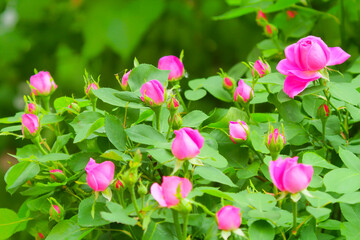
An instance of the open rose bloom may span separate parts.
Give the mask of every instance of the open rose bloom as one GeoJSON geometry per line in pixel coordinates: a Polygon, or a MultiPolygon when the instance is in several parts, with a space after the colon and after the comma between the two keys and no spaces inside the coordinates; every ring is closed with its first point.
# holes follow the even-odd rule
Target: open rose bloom
{"type": "Polygon", "coordinates": [[[204,139],[201,135],[198,130],[190,129],[192,128],[183,128],[179,130],[175,130],[174,132],[176,136],[172,143],[171,150],[173,154],[177,159],[182,160],[187,160],[195,157],[200,153],[200,149],[202,148],[204,143],[204,139]]]}
{"type": "Polygon", "coordinates": [[[281,73],[287,76],[284,83],[284,91],[289,97],[293,98],[300,93],[307,87],[309,83],[323,77],[320,71],[326,67],[341,64],[347,60],[350,56],[349,54],[344,51],[339,47],[328,47],[321,38],[313,36],[308,36],[289,46],[285,50],[286,59],[281,60],[277,66],[277,70],[281,73]]]}
{"type": "Polygon", "coordinates": [[[41,71],[36,74],[30,77],[30,85],[33,93],[36,95],[48,96],[49,95],[57,88],[57,86],[53,80],[49,72],[43,71],[41,71]]]}
{"type": "Polygon", "coordinates": [[[115,168],[114,164],[110,161],[106,161],[99,164],[96,163],[94,159],[90,158],[89,162],[85,168],[85,170],[87,174],[87,182],[90,187],[95,191],[104,191],[109,185],[112,181],[113,181],[115,168]]]}

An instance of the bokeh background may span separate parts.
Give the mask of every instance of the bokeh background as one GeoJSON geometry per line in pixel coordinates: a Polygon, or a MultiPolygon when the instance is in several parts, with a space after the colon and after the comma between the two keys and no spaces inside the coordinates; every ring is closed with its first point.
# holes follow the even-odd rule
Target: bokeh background
{"type": "MultiPolygon", "coordinates": [[[[53,97],[66,96],[83,97],[84,85],[83,74],[85,69],[95,77],[101,75],[100,86],[120,88],[113,74],[122,74],[124,70],[132,68],[134,56],[142,63],[157,64],[159,58],[165,55],[179,55],[183,49],[185,56],[183,60],[188,75],[188,79],[192,79],[214,75],[222,68],[226,71],[242,61],[253,60],[261,55],[260,51],[253,55],[254,49],[259,42],[267,39],[262,28],[255,23],[256,11],[241,16],[231,15],[233,9],[243,4],[252,4],[258,9],[268,3],[272,4],[273,0],[138,0],[0,0],[0,118],[13,115],[24,108],[23,96],[30,92],[26,82],[34,73],[34,69],[50,71],[58,87],[53,97]],[[214,17],[228,13],[232,16],[226,15],[220,20],[214,17]]],[[[359,52],[359,0],[333,0],[295,1],[291,2],[311,2],[310,11],[306,7],[297,9],[299,18],[291,25],[286,16],[286,10],[269,14],[271,19],[283,32],[282,38],[287,42],[293,42],[300,37],[309,34],[320,36],[331,46],[340,46],[353,56],[344,68],[348,67],[350,63],[355,62],[351,73],[360,73],[360,63],[355,60],[359,52]]],[[[15,153],[16,147],[22,146],[22,140],[11,137],[0,136],[0,206],[17,210],[21,202],[21,195],[17,193],[12,197],[5,191],[4,174],[14,160],[6,153],[15,153]]],[[[188,87],[184,81],[184,88],[188,87]]]]}

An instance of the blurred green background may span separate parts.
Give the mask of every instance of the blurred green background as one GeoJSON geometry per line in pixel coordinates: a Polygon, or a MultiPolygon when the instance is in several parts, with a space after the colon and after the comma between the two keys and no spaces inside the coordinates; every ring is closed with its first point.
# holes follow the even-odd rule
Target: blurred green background
{"type": "MultiPolygon", "coordinates": [[[[58,86],[52,98],[65,95],[79,97],[84,96],[84,86],[83,75],[85,67],[94,78],[101,74],[100,86],[120,88],[113,74],[122,74],[125,69],[133,68],[133,60],[136,56],[140,63],[149,63],[157,66],[158,59],[165,55],[179,55],[183,48],[185,55],[183,60],[189,79],[215,75],[221,67],[226,71],[236,64],[249,58],[254,61],[262,52],[254,49],[258,43],[265,48],[269,45],[261,27],[256,24],[256,11],[273,4],[273,0],[93,0],[0,0],[0,118],[14,115],[18,111],[22,111],[24,107],[23,95],[31,93],[26,82],[34,73],[34,69],[49,71],[58,86]],[[243,15],[236,8],[248,4],[253,4],[251,13],[243,15]],[[221,21],[214,20],[214,16],[223,16],[221,21]]],[[[299,2],[295,9],[298,14],[292,23],[286,15],[286,8],[268,13],[269,20],[281,30],[280,36],[284,46],[308,34],[319,36],[330,46],[340,46],[352,55],[351,59],[340,68],[346,69],[351,62],[356,62],[349,72],[355,74],[360,73],[360,60],[354,61],[359,53],[360,38],[358,34],[359,25],[359,0],[331,0],[297,1],[291,0],[292,3],[299,2]],[[300,2],[308,2],[307,7],[303,7],[300,2]]],[[[29,141],[0,136],[0,206],[17,210],[22,201],[17,201],[22,197],[18,193],[11,197],[5,190],[4,173],[10,165],[7,161],[14,161],[7,153],[15,153],[16,148],[29,141]]],[[[181,83],[187,88],[186,80],[181,83]]]]}
{"type": "MultiPolygon", "coordinates": [[[[0,118],[13,115],[24,108],[23,95],[30,93],[26,82],[34,72],[34,68],[49,71],[59,87],[53,97],[65,95],[69,96],[82,97],[84,87],[83,74],[85,69],[95,77],[101,75],[101,86],[120,88],[113,74],[132,68],[135,55],[140,63],[149,63],[157,66],[158,59],[165,55],[178,55],[184,49],[184,64],[190,79],[213,75],[222,67],[225,71],[236,63],[246,59],[253,46],[263,38],[262,29],[256,25],[254,13],[242,18],[223,21],[215,21],[211,18],[230,9],[225,1],[221,0],[110,0],[99,1],[93,0],[0,0],[0,118]]],[[[10,201],[10,196],[5,190],[3,176],[12,158],[6,153],[15,153],[15,148],[22,145],[22,139],[0,136],[0,206],[17,210],[21,202],[15,200],[21,198],[21,194],[15,194],[10,201]]]]}

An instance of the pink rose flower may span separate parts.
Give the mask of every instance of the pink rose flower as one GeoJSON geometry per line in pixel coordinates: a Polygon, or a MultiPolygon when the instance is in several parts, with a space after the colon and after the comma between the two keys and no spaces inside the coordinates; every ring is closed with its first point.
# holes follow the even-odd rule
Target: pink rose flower
{"type": "Polygon", "coordinates": [[[184,67],[183,64],[178,57],[171,55],[169,56],[165,56],[161,58],[160,59],[158,63],[158,68],[161,70],[170,70],[169,76],[168,79],[170,81],[174,81],[180,79],[183,75],[184,71],[184,67]]]}
{"type": "Polygon", "coordinates": [[[284,92],[292,98],[302,92],[307,87],[309,83],[323,77],[319,71],[326,67],[343,63],[351,56],[339,47],[329,47],[323,42],[321,38],[312,36],[308,36],[299,40],[298,42],[286,47],[285,52],[286,59],[281,60],[277,66],[277,70],[281,73],[287,76],[284,83],[284,92]]]}
{"type": "Polygon", "coordinates": [[[90,90],[97,90],[99,88],[97,84],[96,83],[92,83],[90,84],[89,84],[86,90],[86,94],[89,95],[90,94],[90,90]]]}
{"type": "Polygon", "coordinates": [[[31,138],[37,134],[39,129],[39,120],[37,116],[33,114],[23,114],[22,117],[21,121],[22,123],[21,130],[22,128],[22,133],[25,137],[30,138],[31,138]]]}
{"type": "Polygon", "coordinates": [[[241,223],[240,209],[236,207],[229,205],[222,207],[216,214],[217,224],[218,222],[218,227],[220,230],[231,231],[238,229],[240,227],[241,223]]]}
{"type": "Polygon", "coordinates": [[[268,64],[264,63],[260,60],[257,60],[254,64],[252,72],[253,76],[255,74],[254,70],[258,73],[260,77],[262,77],[269,73],[270,73],[270,68],[268,64]]]}
{"type": "Polygon", "coordinates": [[[234,143],[244,141],[246,140],[249,132],[249,129],[247,125],[244,121],[240,121],[234,122],[235,121],[230,121],[229,124],[229,134],[231,139],[234,143]]]}
{"type": "Polygon", "coordinates": [[[177,159],[182,160],[187,160],[195,157],[200,153],[200,149],[202,148],[204,143],[204,139],[201,135],[198,130],[190,129],[192,128],[184,127],[186,128],[182,128],[179,130],[175,130],[174,132],[176,136],[172,143],[171,150],[173,154],[177,159]]]}
{"type": "Polygon", "coordinates": [[[236,89],[234,93],[234,98],[235,102],[245,103],[252,99],[254,94],[254,93],[253,89],[249,86],[248,86],[241,78],[238,83],[238,87],[236,89]]]}
{"type": "Polygon", "coordinates": [[[48,72],[41,71],[36,74],[30,77],[30,84],[32,88],[32,92],[36,95],[48,96],[49,95],[57,88],[57,86],[48,72]]]}
{"type": "Polygon", "coordinates": [[[90,160],[85,168],[85,169],[87,173],[87,182],[90,187],[95,191],[104,191],[109,185],[112,181],[114,177],[114,173],[115,169],[114,163],[110,161],[106,161],[99,164],[96,163],[94,159],[90,158],[90,160]]]}
{"type": "Polygon", "coordinates": [[[298,157],[288,158],[283,159],[280,157],[275,161],[271,161],[269,166],[269,170],[271,178],[276,187],[281,191],[286,191],[294,194],[303,190],[307,188],[312,178],[313,174],[313,168],[311,165],[301,164],[297,163],[298,157]]]}
{"type": "Polygon", "coordinates": [[[159,106],[165,101],[165,97],[164,96],[165,92],[164,88],[161,83],[157,80],[151,80],[151,81],[144,83],[141,88],[140,91],[142,95],[141,98],[142,101],[151,106],[159,106]]]}
{"type": "Polygon", "coordinates": [[[177,190],[180,184],[180,193],[182,198],[186,198],[186,197],[192,189],[192,185],[190,181],[188,179],[175,176],[163,176],[163,181],[161,185],[161,186],[157,183],[153,183],[151,187],[150,191],[154,199],[158,202],[160,206],[169,208],[178,204],[179,200],[177,196],[177,190]]]}

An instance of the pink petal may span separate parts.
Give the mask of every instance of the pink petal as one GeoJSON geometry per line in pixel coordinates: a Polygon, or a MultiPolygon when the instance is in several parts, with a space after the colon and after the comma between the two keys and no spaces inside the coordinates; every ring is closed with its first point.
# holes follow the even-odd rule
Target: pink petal
{"type": "Polygon", "coordinates": [[[322,77],[322,76],[319,72],[315,71],[311,71],[293,70],[289,70],[289,75],[294,75],[300,79],[297,81],[305,81],[303,82],[309,81],[313,81],[322,77]]]}
{"type": "Polygon", "coordinates": [[[297,164],[287,169],[284,174],[283,178],[284,186],[287,191],[292,193],[296,193],[303,190],[307,188],[312,178],[313,172],[313,168],[311,165],[297,164]]]}
{"type": "Polygon", "coordinates": [[[289,76],[285,79],[283,91],[290,97],[293,98],[304,90],[310,82],[304,82],[303,79],[299,79],[298,77],[294,76],[289,76]]]}
{"type": "Polygon", "coordinates": [[[340,64],[341,64],[347,60],[351,55],[350,55],[343,50],[339,47],[330,47],[330,59],[327,64],[329,66],[340,64]]]}
{"type": "Polygon", "coordinates": [[[174,156],[180,160],[193,158],[193,157],[197,156],[200,152],[200,150],[197,145],[183,129],[178,130],[180,131],[175,131],[173,132],[177,135],[173,141],[172,145],[171,150],[174,156]]]}
{"type": "Polygon", "coordinates": [[[181,184],[181,196],[184,198],[186,198],[188,194],[189,194],[192,189],[192,185],[190,181],[186,178],[180,178],[181,184]]]}
{"type": "Polygon", "coordinates": [[[184,130],[185,132],[192,140],[197,146],[200,150],[201,149],[204,143],[204,139],[197,129],[187,128],[182,128],[183,132],[184,130]]]}
{"type": "Polygon", "coordinates": [[[287,59],[282,59],[284,60],[281,60],[278,64],[276,68],[279,72],[285,75],[289,75],[291,73],[288,71],[293,70],[300,70],[297,66],[287,59]]]}
{"type": "Polygon", "coordinates": [[[177,205],[179,203],[179,199],[176,196],[178,187],[181,182],[179,177],[173,176],[168,177],[164,176],[162,186],[161,184],[163,194],[167,207],[169,207],[177,205]]]}
{"type": "Polygon", "coordinates": [[[282,182],[283,176],[286,166],[286,162],[280,157],[275,161],[270,161],[269,166],[269,170],[270,176],[274,184],[280,191],[284,191],[285,189],[282,182]]]}
{"type": "Polygon", "coordinates": [[[159,203],[160,206],[165,207],[168,205],[166,203],[163,195],[161,186],[157,183],[153,183],[150,190],[151,194],[155,200],[159,203]]]}

